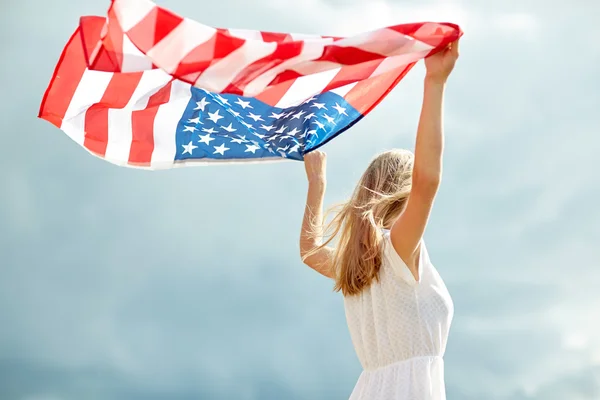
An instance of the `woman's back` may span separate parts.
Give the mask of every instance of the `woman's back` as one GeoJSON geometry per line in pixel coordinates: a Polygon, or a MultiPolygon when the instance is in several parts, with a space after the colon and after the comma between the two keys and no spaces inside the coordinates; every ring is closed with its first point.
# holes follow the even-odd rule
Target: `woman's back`
{"type": "Polygon", "coordinates": [[[445,285],[429,259],[425,245],[421,241],[418,282],[395,251],[390,240],[389,231],[384,231],[382,263],[379,275],[379,281],[375,281],[358,295],[344,298],[346,316],[355,350],[364,370],[351,396],[351,400],[402,399],[420,399],[443,400],[445,395],[442,357],[445,351],[449,330],[453,315],[453,303],[445,285]]]}

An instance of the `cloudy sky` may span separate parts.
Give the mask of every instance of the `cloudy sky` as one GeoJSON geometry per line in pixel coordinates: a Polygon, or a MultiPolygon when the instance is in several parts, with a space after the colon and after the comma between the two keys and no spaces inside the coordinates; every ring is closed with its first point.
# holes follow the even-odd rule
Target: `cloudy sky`
{"type": "MultiPolygon", "coordinates": [[[[349,339],[340,296],[331,292],[331,284],[299,262],[297,241],[306,187],[302,163],[198,167],[156,172],[119,168],[91,156],[50,124],[36,119],[38,106],[61,50],[82,14],[104,15],[109,1],[2,1],[0,19],[2,140],[0,168],[0,400],[34,400],[347,399],[361,370],[349,339]]],[[[506,0],[495,2],[480,0],[304,0],[303,7],[286,0],[223,0],[219,1],[163,0],[159,4],[199,21],[221,27],[342,35],[393,24],[426,20],[457,22],[465,31],[460,60],[448,86],[446,110],[447,143],[443,183],[426,236],[431,256],[455,300],[456,312],[446,356],[446,386],[449,400],[600,400],[600,230],[598,156],[600,149],[599,3],[594,0],[506,0]]],[[[329,157],[328,203],[347,197],[371,157],[382,149],[413,146],[421,98],[423,71],[421,64],[364,120],[325,147],[329,157]]]]}

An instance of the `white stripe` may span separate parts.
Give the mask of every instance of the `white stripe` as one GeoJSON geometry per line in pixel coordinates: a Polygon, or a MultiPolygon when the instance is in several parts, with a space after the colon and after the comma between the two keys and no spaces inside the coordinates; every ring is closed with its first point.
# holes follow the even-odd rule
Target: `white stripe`
{"type": "Polygon", "coordinates": [[[180,63],[193,49],[211,39],[217,31],[215,29],[186,18],[174,29],[158,43],[147,52],[147,56],[151,58],[155,64],[170,73],[174,73],[180,63]]]}
{"type": "MultiPolygon", "coordinates": [[[[297,56],[287,60],[275,67],[268,70],[264,73],[256,78],[247,85],[244,91],[244,96],[250,97],[261,93],[274,78],[280,73],[291,67],[302,63],[310,65],[316,64],[313,62],[305,63],[303,62],[313,60],[322,56],[324,47],[333,41],[332,39],[324,39],[316,43],[305,43],[300,54],[297,56]]],[[[307,75],[312,72],[305,71],[307,73],[296,71],[303,75],[307,75]]]]}
{"type": "Polygon", "coordinates": [[[242,46],[230,53],[230,54],[209,67],[200,75],[194,86],[219,93],[225,89],[233,80],[242,71],[249,65],[256,61],[273,53],[278,45],[274,42],[269,42],[247,41],[242,46]]]}
{"type": "Polygon", "coordinates": [[[128,31],[136,25],[142,20],[157,6],[152,2],[148,0],[114,0],[113,5],[119,23],[124,32],[128,31]]]}
{"type": "Polygon", "coordinates": [[[293,106],[298,104],[310,97],[321,92],[334,78],[340,70],[342,68],[335,68],[335,69],[297,78],[288,90],[276,105],[276,107],[285,108],[293,106]]]}
{"type": "Polygon", "coordinates": [[[380,29],[375,31],[362,33],[361,34],[339,40],[335,42],[335,46],[344,47],[354,47],[369,52],[379,54],[385,56],[390,56],[404,53],[411,50],[412,46],[411,42],[415,41],[410,37],[402,34],[391,29],[380,29]]]}
{"type": "Polygon", "coordinates": [[[154,149],[151,160],[151,168],[155,169],[168,168],[173,166],[176,153],[176,131],[180,120],[191,98],[191,85],[177,80],[172,83],[169,103],[159,106],[154,123],[154,149]]]}
{"type": "Polygon", "coordinates": [[[430,49],[429,49],[408,53],[386,58],[380,63],[370,76],[371,77],[377,76],[396,68],[403,67],[411,63],[416,62],[422,59],[430,53],[430,49]]]}
{"type": "Polygon", "coordinates": [[[325,40],[330,38],[323,38],[322,36],[314,34],[305,34],[291,33],[290,35],[293,41],[301,41],[306,40],[310,41],[315,40],[325,40]]]}
{"type": "Polygon", "coordinates": [[[331,92],[336,94],[342,97],[343,97],[359,82],[354,82],[331,90],[331,92]]]}
{"type": "Polygon", "coordinates": [[[253,30],[235,29],[229,29],[228,31],[230,35],[238,38],[250,40],[256,40],[263,41],[262,35],[260,31],[253,30]]]}
{"type": "MultiPolygon", "coordinates": [[[[67,109],[61,125],[61,129],[78,144],[83,145],[85,137],[85,115],[88,108],[93,105],[100,102],[114,73],[106,72],[85,70],[67,109]]],[[[56,77],[60,80],[60,75],[56,77]]]]}
{"type": "Polygon", "coordinates": [[[152,60],[144,54],[133,44],[126,34],[123,38],[123,60],[121,70],[123,72],[136,72],[140,71],[151,70],[153,66],[152,64],[152,60]]]}
{"type": "Polygon", "coordinates": [[[108,161],[120,165],[126,165],[129,159],[133,133],[132,128],[132,112],[136,110],[142,110],[146,108],[150,97],[167,84],[170,80],[170,76],[161,70],[151,70],[143,74],[127,105],[121,109],[109,109],[108,114],[108,138],[106,150],[104,158],[108,161]]]}

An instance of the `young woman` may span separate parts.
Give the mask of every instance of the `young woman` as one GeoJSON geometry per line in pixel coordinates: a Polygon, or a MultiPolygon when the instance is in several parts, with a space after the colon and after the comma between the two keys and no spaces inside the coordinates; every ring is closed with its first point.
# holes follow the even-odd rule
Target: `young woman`
{"type": "Polygon", "coordinates": [[[301,255],[305,264],[335,281],[334,289],[343,293],[347,323],[357,355],[364,369],[351,395],[350,400],[445,400],[443,357],[453,314],[453,303],[443,281],[431,262],[423,240],[423,235],[441,178],[443,143],[442,113],[445,85],[458,57],[458,42],[454,42],[443,51],[425,59],[426,71],[423,103],[417,134],[414,154],[406,150],[387,151],[374,158],[361,178],[351,198],[342,205],[327,229],[323,229],[323,201],[326,184],[326,155],[318,150],[305,155],[305,165],[309,186],[300,242],[301,255]],[[336,249],[328,246],[337,236],[336,249]]]}

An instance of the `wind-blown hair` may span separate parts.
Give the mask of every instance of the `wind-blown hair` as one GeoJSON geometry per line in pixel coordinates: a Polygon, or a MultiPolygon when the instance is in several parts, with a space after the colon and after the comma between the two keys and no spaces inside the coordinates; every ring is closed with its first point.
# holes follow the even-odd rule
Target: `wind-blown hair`
{"type": "Polygon", "coordinates": [[[397,149],[384,152],[374,158],[362,176],[349,200],[331,209],[328,213],[334,213],[334,217],[321,233],[326,238],[320,246],[311,251],[309,255],[328,245],[337,237],[337,242],[332,267],[334,268],[335,282],[334,290],[342,292],[345,297],[358,294],[375,280],[379,280],[379,271],[381,266],[383,229],[389,229],[403,210],[411,190],[414,155],[410,151],[397,149]]]}

